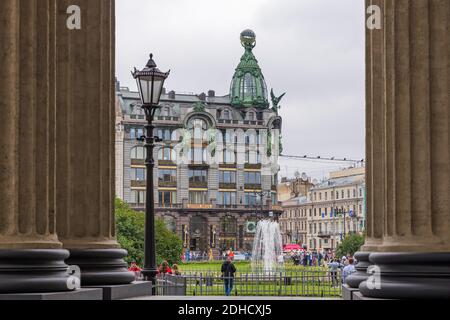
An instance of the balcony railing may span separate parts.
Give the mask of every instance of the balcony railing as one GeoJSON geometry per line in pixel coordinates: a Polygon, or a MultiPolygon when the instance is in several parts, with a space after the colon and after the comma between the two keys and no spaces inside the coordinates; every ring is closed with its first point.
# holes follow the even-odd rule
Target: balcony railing
{"type": "Polygon", "coordinates": [[[219,124],[228,125],[247,125],[256,126],[264,126],[264,121],[259,121],[261,120],[255,121],[250,121],[246,120],[242,121],[236,120],[231,120],[219,119],[218,122],[219,124]]]}
{"type": "MultiPolygon", "coordinates": [[[[234,204],[225,205],[221,204],[186,204],[155,204],[155,207],[159,209],[185,209],[208,210],[236,210],[245,211],[250,213],[261,212],[278,211],[282,211],[280,206],[269,206],[265,205],[261,207],[261,206],[250,205],[234,204]]],[[[145,203],[138,204],[136,203],[127,203],[131,208],[143,210],[145,207],[145,203]]]]}
{"type": "Polygon", "coordinates": [[[159,116],[155,119],[158,121],[164,121],[177,122],[179,121],[179,117],[163,116],[159,116]]]}

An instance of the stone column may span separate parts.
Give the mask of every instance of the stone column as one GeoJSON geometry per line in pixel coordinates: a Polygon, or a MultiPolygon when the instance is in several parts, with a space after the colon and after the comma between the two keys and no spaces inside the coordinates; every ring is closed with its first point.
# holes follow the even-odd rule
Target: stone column
{"type": "Polygon", "coordinates": [[[368,68],[368,79],[382,84],[381,95],[368,95],[367,112],[373,116],[369,119],[367,148],[372,151],[368,160],[371,166],[368,174],[369,182],[367,186],[371,209],[383,213],[383,219],[375,220],[371,210],[368,220],[377,236],[382,232],[381,238],[372,249],[369,260],[381,269],[381,288],[372,290],[367,281],[360,284],[360,291],[364,296],[378,298],[450,298],[450,147],[449,143],[450,125],[450,35],[450,2],[446,0],[384,0],[384,25],[382,30],[371,31],[374,45],[367,47],[372,60],[367,61],[373,66],[376,59],[380,66],[368,68]]]}
{"type": "MultiPolygon", "coordinates": [[[[116,240],[114,208],[114,171],[115,167],[114,154],[115,96],[114,83],[115,57],[114,53],[115,39],[115,25],[114,0],[78,0],[77,4],[81,10],[81,30],[58,29],[57,38],[58,45],[57,78],[58,87],[57,102],[57,160],[56,201],[58,216],[57,230],[64,247],[70,251],[69,265],[77,265],[82,269],[82,286],[127,284],[134,280],[134,275],[127,271],[127,265],[123,259],[127,254],[126,250],[121,250],[116,240]]],[[[70,0],[57,0],[59,25],[64,25],[68,16],[66,12],[68,6],[74,3],[70,0]]]]}
{"type": "MultiPolygon", "coordinates": [[[[384,79],[385,75],[383,71],[385,60],[383,55],[385,43],[384,39],[385,35],[383,29],[379,29],[371,30],[365,26],[366,34],[366,157],[367,161],[366,166],[366,240],[361,252],[358,252],[354,255],[358,262],[356,267],[357,272],[349,277],[346,282],[350,288],[358,288],[360,284],[368,278],[367,268],[371,265],[369,258],[370,252],[376,251],[382,241],[385,213],[385,205],[380,205],[387,194],[384,187],[378,187],[385,185],[386,175],[385,142],[386,138],[385,131],[385,122],[384,118],[385,106],[383,98],[385,83],[384,79]]],[[[386,0],[366,0],[366,8],[373,5],[379,6],[384,14],[386,0]]]]}
{"type": "Polygon", "coordinates": [[[62,250],[55,231],[55,147],[55,21],[56,15],[55,6],[56,0],[1,0],[0,5],[0,69],[2,73],[2,79],[0,87],[0,189],[2,193],[0,200],[0,293],[25,293],[67,291],[67,265],[63,262],[69,255],[68,251],[62,250]]]}

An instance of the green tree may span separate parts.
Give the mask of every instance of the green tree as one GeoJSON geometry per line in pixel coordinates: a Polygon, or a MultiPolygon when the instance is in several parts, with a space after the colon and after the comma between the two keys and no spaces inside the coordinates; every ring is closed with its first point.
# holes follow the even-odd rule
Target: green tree
{"type": "Polygon", "coordinates": [[[338,257],[341,257],[348,254],[355,255],[353,254],[360,250],[365,241],[365,237],[363,235],[357,234],[350,234],[352,235],[347,235],[347,236],[339,245],[337,249],[336,254],[338,257]]]}
{"type": "MultiPolygon", "coordinates": [[[[128,251],[128,255],[125,260],[129,263],[133,261],[142,266],[144,261],[144,246],[145,214],[131,209],[130,207],[121,200],[117,199],[115,204],[117,239],[122,248],[128,251]]],[[[157,262],[158,266],[162,261],[167,260],[170,264],[179,263],[181,259],[182,249],[182,240],[167,228],[163,220],[157,218],[155,221],[155,232],[157,262]]]]}

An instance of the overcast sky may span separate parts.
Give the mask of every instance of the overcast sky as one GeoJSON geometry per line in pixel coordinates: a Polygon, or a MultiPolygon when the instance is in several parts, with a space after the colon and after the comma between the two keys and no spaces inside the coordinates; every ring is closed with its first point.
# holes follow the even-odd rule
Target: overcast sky
{"type": "MultiPolygon", "coordinates": [[[[159,68],[164,71],[171,69],[171,74],[166,83],[167,89],[198,94],[213,89],[219,96],[228,94],[232,76],[243,52],[239,39],[240,31],[250,28],[257,34],[257,45],[254,52],[262,69],[269,88],[273,88],[277,95],[288,92],[282,102],[284,154],[361,159],[365,157],[364,134],[364,1],[358,0],[185,0],[116,0],[117,11],[117,75],[122,85],[137,89],[129,71],[135,66],[142,69],[148,59],[148,53],[153,52],[159,68]]],[[[287,160],[280,160],[281,176],[293,176],[295,171],[304,172],[317,178],[325,177],[328,171],[341,167],[342,163],[334,163],[287,160]]]]}

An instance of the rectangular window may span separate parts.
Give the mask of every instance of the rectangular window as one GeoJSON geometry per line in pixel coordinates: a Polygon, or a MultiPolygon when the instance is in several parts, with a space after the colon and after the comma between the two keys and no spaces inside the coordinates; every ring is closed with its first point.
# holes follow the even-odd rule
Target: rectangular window
{"type": "Polygon", "coordinates": [[[245,182],[245,184],[261,184],[261,173],[259,172],[245,172],[244,176],[245,182]]]}
{"type": "Polygon", "coordinates": [[[234,192],[219,192],[218,195],[218,203],[221,205],[235,205],[236,203],[236,193],[234,192]]]}
{"type": "Polygon", "coordinates": [[[145,181],[146,179],[146,169],[144,168],[132,168],[131,171],[131,177],[130,177],[132,181],[145,181]]]}
{"type": "Polygon", "coordinates": [[[146,197],[146,193],[145,191],[137,190],[132,190],[131,193],[131,203],[136,204],[145,204],[146,197]]]}
{"type": "Polygon", "coordinates": [[[208,200],[208,192],[206,191],[190,191],[189,194],[189,203],[192,204],[207,204],[208,200]]]}
{"type": "Polygon", "coordinates": [[[133,139],[137,139],[136,130],[135,128],[131,128],[130,131],[130,139],[135,140],[133,139]]]}
{"type": "MultiPolygon", "coordinates": [[[[271,194],[272,200],[272,205],[276,205],[278,203],[277,198],[277,193],[273,193],[271,194]]],[[[297,212],[296,210],[296,214],[297,216],[297,212]]]]}
{"type": "Polygon", "coordinates": [[[255,206],[257,203],[258,196],[253,193],[251,193],[247,192],[246,194],[245,192],[245,205],[248,206],[255,206]]]}
{"type": "Polygon", "coordinates": [[[159,191],[159,205],[162,207],[169,207],[176,203],[177,199],[177,192],[175,191],[159,191]]]}
{"type": "Polygon", "coordinates": [[[236,172],[234,171],[220,171],[219,174],[219,182],[225,184],[235,184],[236,182],[236,172]]]}
{"type": "Polygon", "coordinates": [[[158,172],[159,180],[159,182],[176,182],[177,180],[177,171],[174,169],[167,169],[161,170],[161,168],[158,172]]]}
{"type": "Polygon", "coordinates": [[[192,169],[190,170],[189,171],[189,182],[196,183],[207,183],[207,170],[201,169],[192,169]]]}

